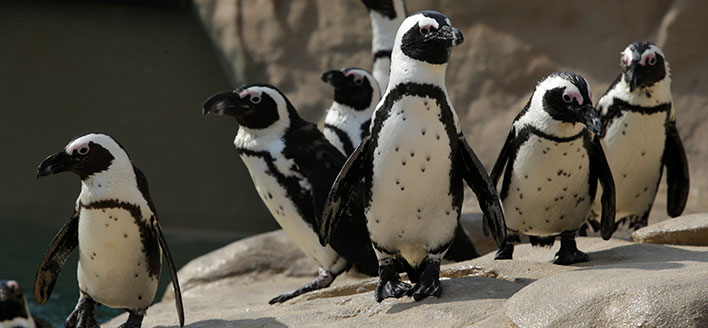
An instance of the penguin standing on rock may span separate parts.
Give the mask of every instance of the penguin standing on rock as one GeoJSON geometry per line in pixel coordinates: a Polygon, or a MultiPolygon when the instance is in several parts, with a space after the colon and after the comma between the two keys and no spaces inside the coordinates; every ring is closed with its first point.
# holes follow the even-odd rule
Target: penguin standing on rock
{"type": "Polygon", "coordinates": [[[259,195],[275,219],[306,255],[320,267],[319,276],[312,282],[294,291],[280,295],[270,300],[270,304],[283,302],[307,292],[328,287],[337,276],[353,266],[360,272],[370,275],[376,275],[376,260],[362,216],[364,210],[357,208],[361,201],[354,201],[346,213],[344,223],[331,243],[321,247],[317,233],[321,214],[329,190],[346,158],[324,137],[315,124],[302,120],[288,99],[275,87],[265,84],[243,85],[238,89],[213,95],[203,104],[203,114],[224,115],[235,117],[240,126],[234,144],[249,172],[259,195]]]}
{"type": "Polygon", "coordinates": [[[109,307],[126,309],[129,313],[128,320],[119,327],[140,327],[146,311],[153,300],[158,286],[162,260],[161,251],[165,255],[172,280],[180,326],[185,323],[180,289],[174,264],[158,221],[155,207],[150,196],[146,177],[131,161],[123,147],[112,137],[99,133],[88,133],[73,140],[62,150],[46,158],[38,167],[37,178],[67,171],[75,173],[81,178],[81,192],[76,202],[73,215],[53,240],[38,270],[34,286],[34,297],[41,306],[47,302],[67,257],[78,245],[79,259],[77,274],[81,298],[66,322],[64,327],[98,327],[94,314],[94,304],[103,304],[109,307]]]}
{"type": "Polygon", "coordinates": [[[340,172],[329,194],[323,217],[321,236],[323,245],[333,238],[333,233],[342,220],[352,193],[361,187],[367,227],[378,259],[379,279],[374,298],[379,302],[388,297],[399,298],[406,294],[418,301],[430,295],[441,296],[442,288],[439,278],[440,262],[456,236],[463,199],[463,179],[476,193],[485,216],[485,222],[493,233],[498,245],[502,246],[506,236],[501,205],[484,168],[466,141],[446,92],[445,71],[452,47],[462,43],[462,35],[443,14],[432,11],[422,11],[407,18],[402,24],[396,36],[392,58],[390,84],[374,114],[369,134],[356,149],[340,172]],[[406,261],[408,276],[415,286],[402,282],[395,268],[396,260],[406,261]]]}
{"type": "Polygon", "coordinates": [[[396,34],[400,25],[406,17],[406,9],[404,0],[361,0],[368,9],[371,21],[372,31],[372,47],[373,65],[372,72],[379,85],[381,94],[385,91],[389,81],[391,57],[393,47],[396,34]]]}
{"type": "MultiPolygon", "coordinates": [[[[676,124],[675,112],[670,87],[671,81],[669,65],[661,49],[649,42],[636,42],[628,46],[621,54],[620,66],[622,71],[615,81],[598,102],[597,108],[600,113],[603,126],[603,130],[600,136],[607,153],[608,162],[615,178],[617,197],[616,222],[628,221],[630,228],[639,228],[646,226],[664,168],[666,168],[668,189],[667,198],[667,213],[672,217],[680,216],[687,202],[689,190],[689,173],[686,155],[676,124]]],[[[589,222],[597,229],[598,222],[593,218],[589,222]]]]}
{"type": "MultiPolygon", "coordinates": [[[[578,250],[575,241],[575,234],[587,218],[596,195],[598,180],[603,188],[601,200],[602,208],[601,230],[603,239],[608,240],[614,230],[615,198],[613,179],[597,134],[601,127],[598,115],[591,103],[591,92],[586,80],[574,73],[554,73],[539,81],[529,101],[514,121],[510,132],[493,167],[491,178],[496,184],[504,172],[504,178],[500,195],[504,208],[507,228],[518,238],[518,234],[529,235],[532,246],[552,246],[556,236],[561,236],[561,246],[554,263],[565,265],[589,260],[588,255],[578,250]]],[[[496,259],[512,259],[513,244],[508,243],[497,252],[496,259]]]]}
{"type": "Polygon", "coordinates": [[[381,97],[378,84],[372,75],[363,69],[355,68],[347,68],[340,70],[333,70],[325,72],[320,79],[334,87],[334,100],[325,117],[324,135],[330,143],[346,156],[350,155],[368,133],[372,114],[381,97]]]}

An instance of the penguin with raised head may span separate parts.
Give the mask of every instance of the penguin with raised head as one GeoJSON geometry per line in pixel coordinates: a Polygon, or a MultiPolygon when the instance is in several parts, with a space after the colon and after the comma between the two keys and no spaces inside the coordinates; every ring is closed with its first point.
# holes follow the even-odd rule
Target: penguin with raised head
{"type": "Polygon", "coordinates": [[[334,87],[334,100],[327,112],[324,122],[324,135],[330,143],[346,156],[350,155],[368,133],[372,114],[381,97],[378,84],[372,75],[365,70],[358,68],[345,68],[341,70],[331,70],[324,73],[320,79],[334,87]]]}
{"type": "Polygon", "coordinates": [[[375,111],[369,134],[350,157],[340,173],[329,194],[321,228],[322,243],[326,244],[332,237],[342,219],[351,194],[361,186],[364,194],[364,203],[367,227],[378,259],[380,280],[374,292],[377,302],[389,297],[399,298],[406,294],[418,301],[430,295],[440,296],[442,289],[439,278],[440,262],[454,239],[458,228],[464,190],[463,180],[467,182],[477,196],[485,216],[485,222],[493,233],[496,241],[501,247],[506,237],[502,209],[494,187],[491,183],[483,166],[467,143],[461,130],[457,116],[449,100],[445,85],[445,72],[452,48],[463,41],[461,32],[453,27],[446,15],[433,11],[422,11],[407,18],[398,30],[392,55],[391,76],[387,90],[375,111]],[[408,263],[408,277],[415,286],[402,282],[395,268],[396,259],[408,263]]]}
{"type": "MultiPolygon", "coordinates": [[[[538,82],[530,99],[524,108],[513,121],[511,129],[492,170],[491,179],[496,185],[503,173],[504,177],[500,194],[511,239],[521,234],[528,235],[532,246],[552,246],[557,235],[562,242],[554,263],[565,265],[589,260],[589,256],[578,250],[575,241],[576,232],[584,223],[590,212],[597,190],[598,180],[603,188],[601,200],[602,208],[602,238],[608,240],[614,230],[615,198],[613,178],[597,134],[601,128],[599,117],[592,105],[590,87],[579,74],[564,72],[552,74],[538,82]]],[[[497,254],[497,259],[512,259],[513,245],[509,242],[497,254]]]]}
{"type": "Polygon", "coordinates": [[[28,305],[21,288],[18,282],[14,280],[0,280],[0,328],[40,328],[51,327],[51,324],[40,318],[34,317],[31,313],[28,305]]]}
{"type": "Polygon", "coordinates": [[[406,17],[406,9],[404,0],[362,0],[369,12],[372,30],[372,50],[373,64],[372,73],[379,85],[381,94],[385,91],[388,85],[390,70],[391,56],[397,31],[400,25],[406,17]]]}
{"type": "Polygon", "coordinates": [[[307,292],[328,287],[337,276],[353,266],[360,272],[370,275],[376,275],[376,260],[362,216],[363,210],[357,208],[361,202],[353,201],[345,215],[344,224],[329,244],[321,247],[317,233],[321,214],[329,190],[346,158],[324,136],[315,125],[302,119],[288,99],[275,87],[265,84],[242,85],[235,90],[212,95],[203,105],[203,114],[224,115],[234,117],[240,125],[234,144],[250,174],[257,192],[275,219],[306,255],[320,267],[319,275],[315,280],[296,290],[270,299],[269,304],[283,302],[307,292]]]}
{"type": "MultiPolygon", "coordinates": [[[[667,198],[667,214],[673,217],[680,216],[686,204],[689,192],[689,170],[686,155],[676,124],[675,110],[670,88],[671,80],[669,65],[664,54],[660,48],[649,42],[636,42],[631,44],[620,54],[620,67],[622,71],[598,102],[597,109],[600,113],[603,126],[600,136],[616,183],[617,205],[616,222],[629,222],[629,227],[637,229],[646,226],[664,168],[666,169],[668,189],[667,198]]],[[[591,217],[590,222],[597,230],[597,219],[591,217]]]]}
{"type": "Polygon", "coordinates": [[[46,158],[38,167],[37,178],[63,172],[73,172],[80,177],[82,187],[72,215],[53,240],[38,270],[34,285],[34,297],[41,306],[47,302],[65,262],[70,253],[78,246],[79,258],[77,274],[81,298],[66,322],[64,327],[98,327],[94,314],[94,304],[102,304],[112,308],[122,308],[128,310],[129,318],[120,327],[140,327],[147,309],[153,301],[158,285],[163,253],[167,262],[171,277],[180,326],[184,324],[183,308],[179,284],[175,267],[157,217],[155,206],[150,196],[146,177],[132,162],[124,148],[111,136],[100,133],[88,133],[74,139],[62,150],[46,158]]]}

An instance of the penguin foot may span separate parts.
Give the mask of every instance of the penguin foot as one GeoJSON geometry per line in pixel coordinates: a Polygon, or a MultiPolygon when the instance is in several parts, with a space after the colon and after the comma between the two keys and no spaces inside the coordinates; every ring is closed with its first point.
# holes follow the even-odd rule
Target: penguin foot
{"type": "Polygon", "coordinates": [[[100,328],[100,327],[95,318],[95,314],[94,307],[95,302],[87,295],[82,293],[82,294],[77,305],[65,322],[64,328],[100,328]]]}
{"type": "Polygon", "coordinates": [[[571,232],[564,232],[561,236],[561,246],[559,250],[556,254],[556,258],[553,263],[561,265],[568,265],[576,263],[585,262],[589,261],[590,257],[585,253],[577,249],[577,246],[575,240],[575,231],[571,232]]]}
{"type": "Polygon", "coordinates": [[[120,325],[118,328],[141,328],[142,323],[144,315],[145,310],[132,311],[134,310],[129,310],[129,316],[126,322],[120,325]]]}
{"type": "Polygon", "coordinates": [[[415,301],[420,301],[430,295],[438,297],[442,294],[442,288],[439,278],[440,260],[426,260],[424,269],[420,277],[420,281],[411,289],[407,293],[408,296],[412,296],[415,301]]]}
{"type": "Polygon", "coordinates": [[[500,247],[497,251],[494,258],[496,260],[511,260],[513,255],[514,247],[515,246],[511,243],[506,242],[501,248],[500,247]]]}
{"type": "Polygon", "coordinates": [[[328,287],[333,282],[336,277],[336,275],[324,269],[320,268],[318,277],[316,279],[300,288],[288,293],[282,294],[272,299],[268,302],[271,306],[276,303],[281,303],[303,294],[312,291],[328,287]]]}
{"type": "Polygon", "coordinates": [[[407,283],[403,282],[399,280],[386,280],[380,279],[375,290],[375,297],[376,301],[380,303],[382,301],[387,298],[400,298],[406,294],[413,287],[407,283]]]}

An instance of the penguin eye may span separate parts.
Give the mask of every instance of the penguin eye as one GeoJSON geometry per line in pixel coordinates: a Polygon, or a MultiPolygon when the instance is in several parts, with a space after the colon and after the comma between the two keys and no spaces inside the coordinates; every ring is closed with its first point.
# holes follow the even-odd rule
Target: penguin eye
{"type": "Polygon", "coordinates": [[[571,103],[573,99],[574,98],[567,94],[564,94],[562,97],[565,102],[567,103],[571,103]]]}
{"type": "Polygon", "coordinates": [[[260,103],[261,99],[261,97],[259,96],[254,96],[250,97],[250,99],[251,103],[256,104],[260,103]]]}
{"type": "Polygon", "coordinates": [[[361,78],[355,78],[354,81],[355,85],[359,86],[362,85],[363,81],[363,79],[361,78]]]}
{"type": "Polygon", "coordinates": [[[87,146],[82,146],[76,151],[79,155],[83,156],[89,153],[89,147],[87,146]]]}
{"type": "Polygon", "coordinates": [[[648,58],[647,63],[648,61],[648,64],[653,66],[654,65],[656,64],[657,60],[655,56],[651,56],[653,57],[648,58]]]}
{"type": "Polygon", "coordinates": [[[433,30],[434,32],[434,27],[431,25],[426,25],[419,28],[419,31],[421,35],[426,36],[432,32],[433,30]]]}

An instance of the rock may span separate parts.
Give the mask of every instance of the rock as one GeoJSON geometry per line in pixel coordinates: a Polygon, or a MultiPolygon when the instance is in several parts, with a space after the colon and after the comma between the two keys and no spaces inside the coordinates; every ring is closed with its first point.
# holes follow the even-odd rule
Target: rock
{"type": "Polygon", "coordinates": [[[632,235],[633,240],[642,243],[664,244],[685,245],[708,246],[708,214],[702,213],[683,216],[653,224],[635,231],[632,235]]]}
{"type": "MultiPolygon", "coordinates": [[[[275,232],[237,242],[188,264],[179,274],[189,285],[183,294],[187,327],[276,327],[299,326],[318,327],[347,326],[386,327],[395,326],[500,327],[699,327],[708,325],[708,315],[704,314],[708,301],[708,280],[703,279],[708,273],[708,247],[674,246],[639,244],[621,240],[604,241],[596,237],[577,238],[578,248],[591,255],[591,262],[570,266],[559,266],[550,263],[560,243],[550,248],[533,248],[527,244],[517,245],[513,261],[492,261],[493,253],[467,262],[443,265],[441,272],[444,291],[442,297],[415,302],[408,297],[376,303],[372,291],[378,279],[348,274],[338,278],[332,287],[304,295],[286,303],[271,306],[266,303],[273,296],[298,287],[314,278],[315,274],[304,276],[290,273],[283,258],[275,254],[261,263],[269,270],[223,269],[240,267],[218,257],[228,249],[232,259],[240,261],[248,252],[240,253],[235,249],[254,250],[269,248],[256,243],[277,241],[279,247],[291,247],[283,233],[275,232]],[[202,267],[201,274],[209,279],[190,276],[196,267],[202,267]],[[208,261],[217,261],[219,265],[210,265],[208,261]]],[[[144,322],[144,327],[176,327],[177,319],[172,300],[165,300],[150,307],[144,322]]],[[[124,314],[109,322],[106,326],[114,326],[124,321],[124,314]]],[[[294,272],[306,272],[311,269],[299,269],[294,272]]]]}

